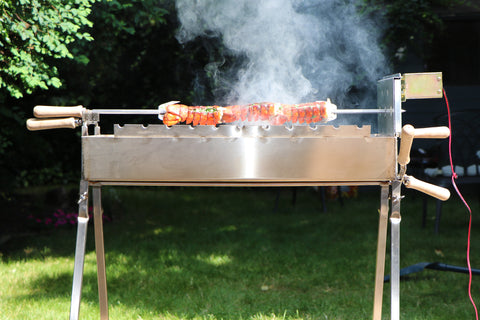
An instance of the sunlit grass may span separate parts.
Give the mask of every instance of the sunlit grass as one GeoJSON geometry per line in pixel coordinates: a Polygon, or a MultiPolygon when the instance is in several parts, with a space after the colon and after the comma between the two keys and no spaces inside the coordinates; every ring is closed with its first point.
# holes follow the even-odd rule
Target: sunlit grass
{"type": "MultiPolygon", "coordinates": [[[[290,189],[281,189],[279,209],[273,212],[277,189],[218,188],[108,188],[103,195],[105,211],[114,220],[104,225],[110,319],[205,319],[266,320],[289,319],[370,319],[372,310],[379,198],[379,190],[360,192],[358,199],[348,199],[342,207],[338,201],[329,201],[327,213],[322,212],[320,197],[309,188],[299,188],[295,207],[291,203],[290,189]]],[[[0,279],[0,319],[68,319],[73,267],[75,228],[51,231],[25,237],[1,250],[0,279]]],[[[433,201],[431,201],[427,229],[421,229],[421,195],[409,192],[402,204],[402,267],[423,261],[444,263],[465,266],[467,214],[455,198],[444,204],[441,234],[433,234],[433,201]]],[[[401,310],[403,319],[468,319],[473,317],[473,310],[467,297],[467,275],[427,270],[411,276],[401,283],[401,310]]],[[[99,319],[93,230],[90,226],[81,307],[81,319],[99,319]]],[[[478,228],[474,222],[472,249],[472,265],[479,266],[480,260],[476,252],[479,242],[478,228]]],[[[387,282],[384,297],[384,318],[389,319],[389,286],[387,282]]],[[[474,297],[478,296],[478,279],[474,279],[474,297]]],[[[472,208],[478,212],[478,202],[472,201],[472,208]]]]}

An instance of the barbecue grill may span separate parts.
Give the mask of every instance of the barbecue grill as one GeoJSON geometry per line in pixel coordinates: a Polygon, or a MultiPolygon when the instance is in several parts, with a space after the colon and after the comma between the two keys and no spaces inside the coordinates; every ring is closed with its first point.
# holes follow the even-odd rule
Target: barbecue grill
{"type": "Polygon", "coordinates": [[[402,102],[407,99],[442,98],[442,73],[419,73],[415,74],[397,74],[385,77],[377,82],[377,109],[334,109],[337,119],[346,124],[354,114],[370,114],[374,120],[367,125],[339,125],[323,124],[293,125],[288,123],[277,125],[248,123],[244,125],[238,123],[196,126],[178,124],[170,127],[163,124],[138,125],[134,124],[114,125],[113,134],[102,133],[99,124],[101,115],[119,114],[128,115],[158,115],[161,119],[167,107],[177,102],[168,103],[155,110],[136,109],[87,109],[82,106],[66,107],[36,106],[34,110],[36,118],[27,120],[28,130],[82,127],[82,174],[80,185],[79,212],[70,315],[70,319],[78,319],[80,306],[88,217],[88,201],[90,187],[93,195],[94,222],[100,309],[100,319],[108,319],[108,311],[101,201],[101,187],[108,185],[151,186],[327,186],[350,185],[377,185],[381,188],[374,300],[373,319],[381,319],[388,214],[391,206],[391,319],[399,319],[399,298],[400,267],[399,262],[401,185],[419,190],[442,200],[447,200],[450,195],[447,189],[425,183],[405,174],[413,138],[447,138],[450,130],[445,127],[416,129],[410,125],[401,126],[402,102]],[[397,146],[399,137],[402,141],[398,150],[397,146]]]}

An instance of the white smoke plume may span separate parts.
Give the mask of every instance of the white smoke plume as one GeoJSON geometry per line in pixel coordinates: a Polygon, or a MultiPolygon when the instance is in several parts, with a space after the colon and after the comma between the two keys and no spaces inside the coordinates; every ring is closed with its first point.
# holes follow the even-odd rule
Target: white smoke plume
{"type": "MultiPolygon", "coordinates": [[[[225,95],[217,98],[228,103],[245,103],[267,101],[286,103],[295,103],[332,98],[337,103],[354,103],[350,97],[348,102],[347,96],[352,94],[352,88],[356,88],[356,92],[376,90],[376,80],[386,73],[385,60],[378,43],[379,32],[372,21],[359,14],[354,0],[176,0],[176,6],[181,26],[176,38],[183,44],[198,37],[222,39],[226,55],[238,57],[240,62],[225,66],[222,57],[204,67],[214,78],[218,91],[225,95]]],[[[363,96],[356,98],[358,104],[370,98],[363,96]]]]}

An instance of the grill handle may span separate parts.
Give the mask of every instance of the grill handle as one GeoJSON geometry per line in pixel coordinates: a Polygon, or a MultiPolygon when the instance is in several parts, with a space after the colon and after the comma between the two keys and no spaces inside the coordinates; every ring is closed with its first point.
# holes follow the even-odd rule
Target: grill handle
{"type": "Polygon", "coordinates": [[[440,200],[445,201],[449,199],[450,195],[450,191],[446,188],[438,186],[419,180],[411,176],[405,175],[404,179],[404,183],[407,188],[414,189],[427,194],[440,200]]]}
{"type": "Polygon", "coordinates": [[[423,138],[440,139],[449,137],[450,133],[449,128],[444,126],[436,127],[423,128],[415,129],[412,125],[406,124],[402,129],[401,138],[400,149],[398,157],[398,163],[403,166],[406,166],[410,161],[410,152],[412,144],[414,138],[423,138]]]}
{"type": "Polygon", "coordinates": [[[400,148],[398,156],[398,163],[403,166],[407,165],[410,161],[410,152],[413,141],[415,134],[415,128],[411,125],[406,125],[402,127],[401,138],[400,148]]]}
{"type": "Polygon", "coordinates": [[[35,118],[58,118],[69,117],[82,118],[85,109],[82,105],[74,106],[51,106],[39,105],[34,107],[33,111],[35,118]]]}
{"type": "Polygon", "coordinates": [[[38,119],[34,118],[28,119],[26,123],[27,129],[30,131],[34,131],[51,129],[64,128],[69,128],[73,129],[80,125],[81,121],[73,117],[67,118],[43,119],[38,119]]]}
{"type": "Polygon", "coordinates": [[[448,127],[444,126],[438,126],[440,127],[419,128],[414,130],[414,137],[417,138],[424,138],[441,139],[448,138],[450,135],[450,131],[448,127]]]}

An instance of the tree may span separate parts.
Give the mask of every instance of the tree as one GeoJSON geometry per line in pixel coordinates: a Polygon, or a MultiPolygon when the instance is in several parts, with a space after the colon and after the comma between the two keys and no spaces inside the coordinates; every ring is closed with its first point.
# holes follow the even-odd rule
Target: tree
{"type": "Polygon", "coordinates": [[[4,190],[20,186],[19,181],[27,181],[24,176],[30,176],[30,181],[40,179],[46,181],[53,176],[59,177],[63,173],[60,161],[51,166],[45,165],[44,158],[55,153],[55,143],[49,143],[40,137],[29,135],[24,126],[27,107],[31,113],[31,104],[19,98],[29,95],[37,89],[59,88],[62,84],[56,64],[65,58],[86,62],[85,56],[72,54],[72,44],[76,41],[90,41],[94,38],[85,30],[93,25],[88,18],[92,4],[97,0],[0,0],[0,199],[4,190]]]}
{"type": "Polygon", "coordinates": [[[464,0],[397,0],[393,1],[389,0],[363,0],[363,11],[371,15],[381,18],[386,27],[382,42],[385,48],[385,52],[394,66],[399,63],[409,54],[415,55],[423,60],[427,60],[432,53],[431,47],[434,38],[443,32],[445,26],[442,17],[442,13],[450,12],[456,8],[461,7],[471,8],[475,7],[474,1],[464,0]]]}
{"type": "MultiPolygon", "coordinates": [[[[78,176],[79,143],[77,135],[53,131],[31,134],[26,131],[24,121],[31,113],[33,104],[54,104],[58,105],[81,104],[92,108],[128,106],[134,108],[146,106],[151,108],[165,101],[179,99],[186,103],[215,103],[211,78],[204,66],[215,61],[217,55],[224,54],[220,39],[210,36],[200,37],[182,46],[175,38],[179,25],[174,0],[0,0],[0,180],[6,179],[16,186],[34,183],[38,184],[67,179],[62,174],[73,172],[71,182],[78,176]],[[10,99],[2,105],[2,95],[10,99]],[[25,95],[22,99],[13,98],[25,95]],[[63,153],[57,150],[70,150],[63,153]]],[[[361,0],[363,13],[384,19],[381,24],[385,29],[385,48],[390,51],[389,58],[393,61],[400,48],[413,51],[421,38],[428,40],[442,27],[436,9],[459,3],[463,0],[361,0]]],[[[225,68],[236,63],[233,56],[224,61],[225,68]]],[[[421,55],[425,52],[418,48],[421,55]]]]}
{"type": "MultiPolygon", "coordinates": [[[[22,51],[32,55],[34,63],[22,65],[27,71],[20,74],[9,73],[9,57],[0,56],[0,75],[4,85],[0,90],[0,189],[30,185],[72,182],[79,178],[79,151],[78,134],[66,134],[61,130],[30,133],[25,129],[25,119],[31,117],[32,107],[36,104],[65,105],[74,103],[89,106],[123,105],[133,103],[137,106],[150,105],[147,101],[159,101],[158,92],[173,87],[164,85],[175,72],[168,72],[164,69],[183,64],[175,62],[180,47],[174,37],[175,15],[168,16],[169,11],[174,11],[174,2],[170,0],[109,0],[56,2],[34,0],[18,2],[22,0],[9,0],[0,4],[2,15],[2,30],[8,30],[3,26],[9,20],[8,33],[10,46],[2,45],[0,49],[12,56],[9,50],[13,47],[21,47],[22,51]],[[19,32],[12,32],[19,29],[33,38],[53,34],[57,37],[53,41],[61,47],[49,46],[40,39],[22,38],[19,32]],[[70,29],[54,27],[52,12],[47,10],[47,5],[60,15],[65,13],[66,17],[56,23],[65,22],[70,29]],[[32,86],[28,70],[43,81],[42,85],[32,86]],[[46,22],[44,18],[37,17],[39,11],[48,11],[50,22],[46,22]],[[44,50],[35,51],[33,43],[44,50]],[[41,62],[45,67],[35,69],[41,62]],[[50,90],[35,90],[35,88],[47,88],[50,90]],[[37,7],[41,2],[42,8],[37,7]],[[22,95],[21,99],[14,98],[22,95]]],[[[2,44],[7,42],[0,38],[2,44]]]]}
{"type": "Polygon", "coordinates": [[[175,38],[175,32],[178,27],[174,0],[104,0],[96,3],[92,8],[91,20],[94,24],[91,34],[95,40],[89,43],[80,41],[74,44],[76,52],[81,53],[88,57],[89,63],[85,66],[74,64],[62,64],[59,68],[60,73],[65,80],[65,85],[60,89],[49,93],[56,104],[82,104],[93,107],[123,106],[136,107],[155,107],[164,99],[175,97],[185,98],[191,87],[191,80],[194,76],[192,64],[202,68],[204,63],[198,61],[205,58],[200,54],[185,50],[175,38]]]}
{"type": "Polygon", "coordinates": [[[80,61],[86,61],[84,56],[74,57],[69,48],[74,41],[80,39],[89,41],[93,39],[89,33],[85,31],[85,27],[91,27],[92,23],[88,18],[94,0],[1,0],[0,8],[0,90],[6,90],[7,94],[16,98],[20,98],[25,94],[31,94],[36,88],[47,89],[51,87],[59,88],[63,82],[58,78],[58,69],[51,63],[51,59],[74,58],[80,61]]]}

